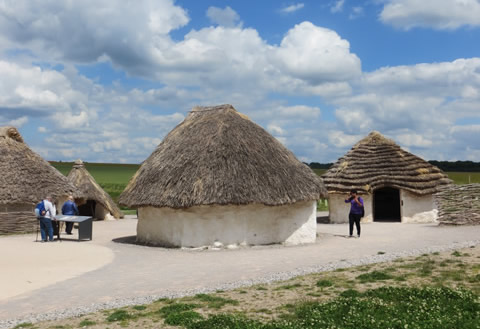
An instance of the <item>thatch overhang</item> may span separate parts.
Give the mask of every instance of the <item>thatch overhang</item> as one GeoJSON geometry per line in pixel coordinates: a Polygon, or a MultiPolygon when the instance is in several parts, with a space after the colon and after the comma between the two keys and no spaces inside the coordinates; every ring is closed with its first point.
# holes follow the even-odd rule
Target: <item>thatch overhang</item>
{"type": "Polygon", "coordinates": [[[76,160],[72,168],[67,177],[70,182],[77,188],[78,192],[77,197],[85,200],[93,200],[100,204],[112,214],[116,218],[123,218],[124,215],[108,193],[104,191],[100,185],[98,184],[85,167],[84,163],[80,160],[76,160]]]}
{"type": "Polygon", "coordinates": [[[438,220],[441,224],[456,225],[480,225],[480,184],[467,184],[465,185],[452,185],[442,190],[434,195],[435,200],[438,210],[438,220]]]}
{"type": "Polygon", "coordinates": [[[270,206],[290,204],[301,201],[314,200],[327,196],[322,180],[307,166],[301,162],[275,138],[244,115],[238,112],[230,104],[210,107],[194,107],[185,120],[171,131],[143,163],[119,198],[120,204],[135,208],[149,206],[157,207],[184,208],[202,205],[233,205],[262,204],[270,206]]]}
{"type": "Polygon", "coordinates": [[[67,179],[67,178],[40,156],[29,148],[16,128],[8,126],[0,128],[0,204],[34,204],[50,195],[55,198],[71,194],[75,194],[75,188],[67,179]]]}
{"type": "Polygon", "coordinates": [[[392,140],[386,138],[378,132],[374,131],[354,145],[352,149],[335,163],[322,177],[329,193],[346,193],[352,189],[356,189],[360,192],[370,193],[379,188],[386,187],[401,189],[420,195],[426,195],[435,193],[445,186],[453,183],[444,172],[421,158],[404,150],[392,140]]]}

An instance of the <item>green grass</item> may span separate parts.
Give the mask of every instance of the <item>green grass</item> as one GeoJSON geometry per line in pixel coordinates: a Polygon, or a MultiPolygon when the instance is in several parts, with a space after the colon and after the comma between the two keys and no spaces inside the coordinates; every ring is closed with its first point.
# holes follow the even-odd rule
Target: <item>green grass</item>
{"type": "Polygon", "coordinates": [[[198,294],[193,297],[197,300],[202,301],[207,303],[207,307],[210,308],[220,309],[221,308],[225,305],[227,304],[238,305],[238,301],[231,299],[205,294],[198,294]]]}
{"type": "Polygon", "coordinates": [[[393,276],[385,272],[379,271],[373,271],[371,272],[362,274],[358,276],[357,275],[357,280],[359,280],[362,282],[374,282],[378,281],[389,280],[394,278],[393,276]]]}
{"type": "Polygon", "coordinates": [[[464,184],[475,183],[480,183],[480,172],[446,172],[446,173],[450,179],[452,179],[455,183],[460,185],[464,184]]]}

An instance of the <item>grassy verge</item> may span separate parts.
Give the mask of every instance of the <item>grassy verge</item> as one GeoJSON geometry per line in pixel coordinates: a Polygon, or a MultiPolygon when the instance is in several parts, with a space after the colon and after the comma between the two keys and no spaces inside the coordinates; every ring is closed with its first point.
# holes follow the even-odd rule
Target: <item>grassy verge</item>
{"type": "Polygon", "coordinates": [[[229,291],[221,291],[176,299],[161,299],[151,304],[131,306],[89,314],[81,317],[33,324],[27,323],[16,328],[35,328],[40,329],[57,328],[178,328],[199,329],[204,328],[269,329],[332,328],[342,329],[365,328],[373,329],[380,328],[449,328],[478,329],[480,322],[480,246],[452,252],[435,253],[383,263],[297,277],[287,281],[255,286],[229,291]]]}

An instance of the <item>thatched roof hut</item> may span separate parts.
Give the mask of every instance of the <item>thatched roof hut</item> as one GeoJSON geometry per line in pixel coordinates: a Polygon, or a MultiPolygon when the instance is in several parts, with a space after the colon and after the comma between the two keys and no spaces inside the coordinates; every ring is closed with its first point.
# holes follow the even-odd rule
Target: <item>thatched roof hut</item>
{"type": "Polygon", "coordinates": [[[357,189],[366,199],[373,197],[370,201],[377,204],[365,207],[367,220],[387,220],[414,221],[415,214],[427,212],[433,209],[433,202],[432,195],[443,187],[452,183],[445,173],[421,158],[404,150],[393,141],[383,136],[378,132],[374,131],[354,145],[350,151],[342,157],[322,176],[329,194],[330,199],[334,199],[341,195],[339,204],[333,200],[329,201],[331,214],[335,221],[345,221],[338,217],[349,216],[342,213],[338,215],[336,207],[346,208],[343,200],[348,192],[352,189],[357,189]],[[389,213],[388,208],[395,209],[394,213],[389,213]],[[418,208],[418,204],[424,204],[424,206],[418,208]]]}
{"type": "Polygon", "coordinates": [[[0,234],[31,231],[36,228],[37,223],[34,213],[35,204],[49,195],[60,201],[67,196],[75,191],[75,187],[63,175],[40,156],[29,148],[16,128],[8,126],[0,128],[0,234]]]}
{"type": "Polygon", "coordinates": [[[480,184],[468,184],[464,185],[451,185],[435,195],[435,199],[438,209],[438,220],[441,224],[454,225],[480,225],[480,184]]]}
{"type": "MultiPolygon", "coordinates": [[[[145,237],[139,232],[142,224],[148,220],[142,218],[142,209],[159,209],[172,214],[154,212],[150,217],[151,221],[162,224],[165,232],[166,219],[180,213],[179,217],[206,208],[205,216],[206,222],[216,223],[217,212],[222,213],[235,209],[237,213],[249,207],[269,208],[277,211],[279,206],[297,205],[301,203],[314,204],[317,199],[326,196],[326,191],[320,178],[271,135],[244,115],[238,112],[230,104],[210,107],[194,107],[185,120],[168,134],[134,176],[120,197],[120,203],[132,207],[139,208],[139,227],[137,237],[147,242],[177,245],[184,245],[190,243],[180,237],[175,241],[167,240],[159,232],[156,239],[145,237]]],[[[233,240],[237,242],[254,241],[239,233],[233,240]]],[[[191,244],[209,243],[216,233],[191,244]]],[[[232,213],[233,218],[234,226],[243,221],[232,213]]],[[[259,216],[254,221],[266,223],[269,219],[259,216]]],[[[223,227],[231,221],[225,219],[219,226],[223,227]]],[[[192,227],[193,219],[186,222],[186,227],[192,227]]],[[[175,217],[176,226],[183,220],[175,217]]],[[[185,231],[182,236],[190,234],[185,231]]]]}
{"type": "Polygon", "coordinates": [[[104,219],[123,218],[123,214],[107,192],[106,193],[90,174],[86,168],[82,160],[76,160],[72,168],[67,177],[70,182],[78,189],[78,195],[75,201],[76,201],[79,207],[80,215],[87,215],[92,216],[98,219],[104,219]],[[83,213],[84,210],[87,213],[83,213]]]}

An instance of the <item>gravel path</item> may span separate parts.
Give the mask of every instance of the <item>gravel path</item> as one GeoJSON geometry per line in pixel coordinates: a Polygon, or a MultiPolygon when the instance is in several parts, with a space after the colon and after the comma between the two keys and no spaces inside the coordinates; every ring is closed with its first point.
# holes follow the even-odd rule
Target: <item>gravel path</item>
{"type": "MultiPolygon", "coordinates": [[[[148,303],[162,297],[178,297],[219,290],[227,290],[250,285],[288,279],[294,276],[372,263],[390,261],[396,258],[467,247],[479,244],[480,226],[466,227],[440,227],[430,224],[373,223],[362,225],[362,238],[344,238],[348,228],[343,224],[319,224],[317,230],[319,236],[315,244],[291,247],[273,246],[245,248],[234,250],[186,250],[155,248],[112,242],[114,238],[132,236],[135,232],[136,220],[128,219],[115,222],[95,222],[93,242],[84,242],[90,247],[109,248],[114,254],[113,261],[99,268],[60,282],[53,281],[51,285],[0,301],[0,328],[10,328],[22,322],[32,322],[76,316],[99,310],[129,305],[148,303]],[[379,250],[385,253],[378,255],[379,250]]],[[[56,244],[54,248],[69,248],[69,244],[78,242],[66,241],[56,244]]],[[[32,243],[29,237],[24,243],[32,243]]],[[[54,269],[51,274],[55,276],[54,269]]]]}

